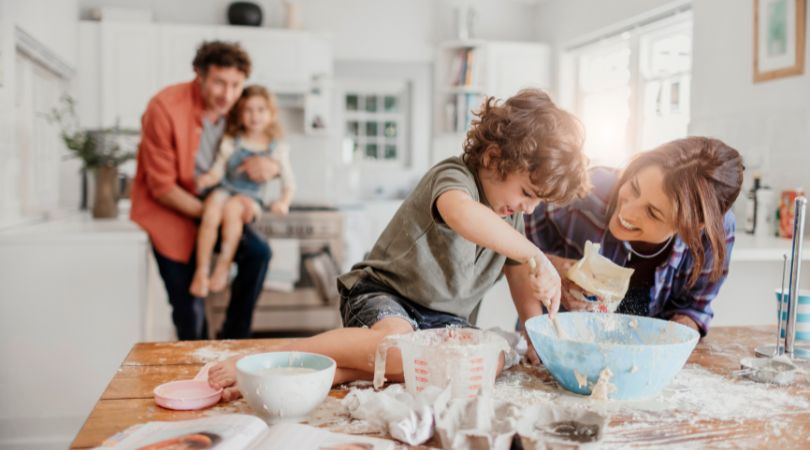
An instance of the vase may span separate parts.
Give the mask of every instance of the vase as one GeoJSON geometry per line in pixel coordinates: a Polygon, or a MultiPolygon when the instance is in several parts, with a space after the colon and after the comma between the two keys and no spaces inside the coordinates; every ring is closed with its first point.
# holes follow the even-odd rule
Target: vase
{"type": "Polygon", "coordinates": [[[95,191],[92,215],[95,218],[114,218],[118,216],[118,174],[117,167],[113,166],[100,166],[95,169],[95,191]]]}
{"type": "Polygon", "coordinates": [[[231,25],[260,26],[263,18],[262,10],[259,5],[251,2],[237,1],[230,3],[228,10],[228,20],[231,25]]]}

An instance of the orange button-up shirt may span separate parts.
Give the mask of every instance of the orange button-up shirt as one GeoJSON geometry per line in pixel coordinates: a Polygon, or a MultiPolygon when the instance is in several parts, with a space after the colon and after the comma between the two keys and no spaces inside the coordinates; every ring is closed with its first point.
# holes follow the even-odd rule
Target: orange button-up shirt
{"type": "Polygon", "coordinates": [[[199,147],[204,105],[197,80],[173,85],[162,90],[151,99],[142,117],[142,136],[137,155],[137,171],[132,185],[131,198],[132,204],[130,218],[145,230],[157,251],[169,259],[181,262],[189,262],[195,246],[198,226],[196,220],[158,202],[157,198],[167,193],[176,185],[192,194],[196,193],[194,179],[196,154],[199,147]]]}

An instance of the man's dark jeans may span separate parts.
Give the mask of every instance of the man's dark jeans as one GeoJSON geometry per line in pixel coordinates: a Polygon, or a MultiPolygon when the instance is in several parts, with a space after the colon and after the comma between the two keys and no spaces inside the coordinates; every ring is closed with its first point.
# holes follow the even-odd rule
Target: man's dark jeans
{"type": "MultiPolygon", "coordinates": [[[[253,311],[259,295],[261,291],[272,253],[265,239],[259,236],[250,226],[246,225],[234,259],[238,270],[237,275],[231,284],[231,294],[224,324],[219,337],[225,339],[240,339],[250,337],[253,311]]],[[[209,338],[203,300],[195,297],[188,291],[196,268],[196,253],[188,263],[181,263],[167,258],[154,249],[159,271],[164,281],[172,309],[172,317],[179,340],[196,340],[209,338]]]]}

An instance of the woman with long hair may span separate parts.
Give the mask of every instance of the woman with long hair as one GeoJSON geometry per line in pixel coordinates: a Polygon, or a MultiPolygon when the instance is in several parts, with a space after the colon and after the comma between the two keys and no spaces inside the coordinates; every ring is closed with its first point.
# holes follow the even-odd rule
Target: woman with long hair
{"type": "Polygon", "coordinates": [[[587,240],[601,244],[601,254],[621,266],[634,269],[628,292],[616,312],[673,320],[706,334],[713,315],[711,305],[727,275],[734,240],[735,218],[731,208],[741,189],[744,167],[740,154],[720,140],[702,137],[690,137],[670,142],[636,156],[623,171],[596,166],[589,171],[593,190],[585,197],[564,206],[542,204],[526,217],[526,235],[547,255],[563,279],[561,310],[589,310],[590,303],[574,292],[579,289],[564,276],[573,263],[583,257],[583,248],[587,240]]]}

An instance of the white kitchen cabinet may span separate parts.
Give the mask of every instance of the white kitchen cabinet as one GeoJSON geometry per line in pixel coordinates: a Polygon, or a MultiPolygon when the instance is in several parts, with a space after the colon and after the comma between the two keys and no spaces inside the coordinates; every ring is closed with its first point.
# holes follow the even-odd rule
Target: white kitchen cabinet
{"type": "Polygon", "coordinates": [[[217,36],[215,27],[194,25],[162,24],[157,26],[159,30],[159,51],[157,64],[159,72],[159,86],[162,87],[188,81],[194,77],[194,72],[192,64],[198,47],[205,41],[215,40],[217,36]]]}
{"type": "Polygon", "coordinates": [[[100,80],[101,92],[100,99],[102,127],[111,127],[117,124],[125,128],[140,128],[140,120],[149,100],[159,88],[158,79],[158,66],[155,62],[158,46],[158,37],[152,25],[123,23],[108,24],[102,22],[100,28],[100,80]]]}
{"type": "Polygon", "coordinates": [[[306,56],[301,53],[301,36],[279,31],[271,31],[242,27],[219,27],[216,33],[221,40],[239,42],[252,58],[252,72],[249,78],[250,82],[260,83],[277,92],[304,92],[309,82],[302,59],[306,56]]]}
{"type": "Polygon", "coordinates": [[[27,442],[50,442],[54,448],[66,449],[121,362],[134,343],[147,340],[172,339],[171,335],[160,336],[155,332],[162,324],[171,323],[162,283],[157,273],[146,234],[126,218],[114,220],[93,220],[86,214],[0,232],[0,354],[3,358],[0,367],[0,393],[4,401],[0,404],[0,448],[17,448],[27,442]],[[153,292],[161,297],[149,302],[153,292]]]}
{"type": "MultiPolygon", "coordinates": [[[[333,49],[331,39],[325,35],[299,31],[229,26],[102,22],[82,21],[80,25],[79,78],[79,101],[82,124],[89,127],[112,126],[118,121],[122,127],[139,129],[141,117],[149,100],[161,89],[169,85],[190,80],[194,77],[192,63],[196,50],[203,41],[218,40],[239,42],[252,58],[252,73],[246,82],[263,84],[278,95],[296,95],[302,98],[301,104],[319,108],[318,115],[330,112],[318,103],[304,102],[303,98],[309,94],[316,78],[329,80],[333,73],[333,49]]],[[[322,130],[313,130],[305,125],[304,132],[315,131],[322,135],[322,130]]]]}

